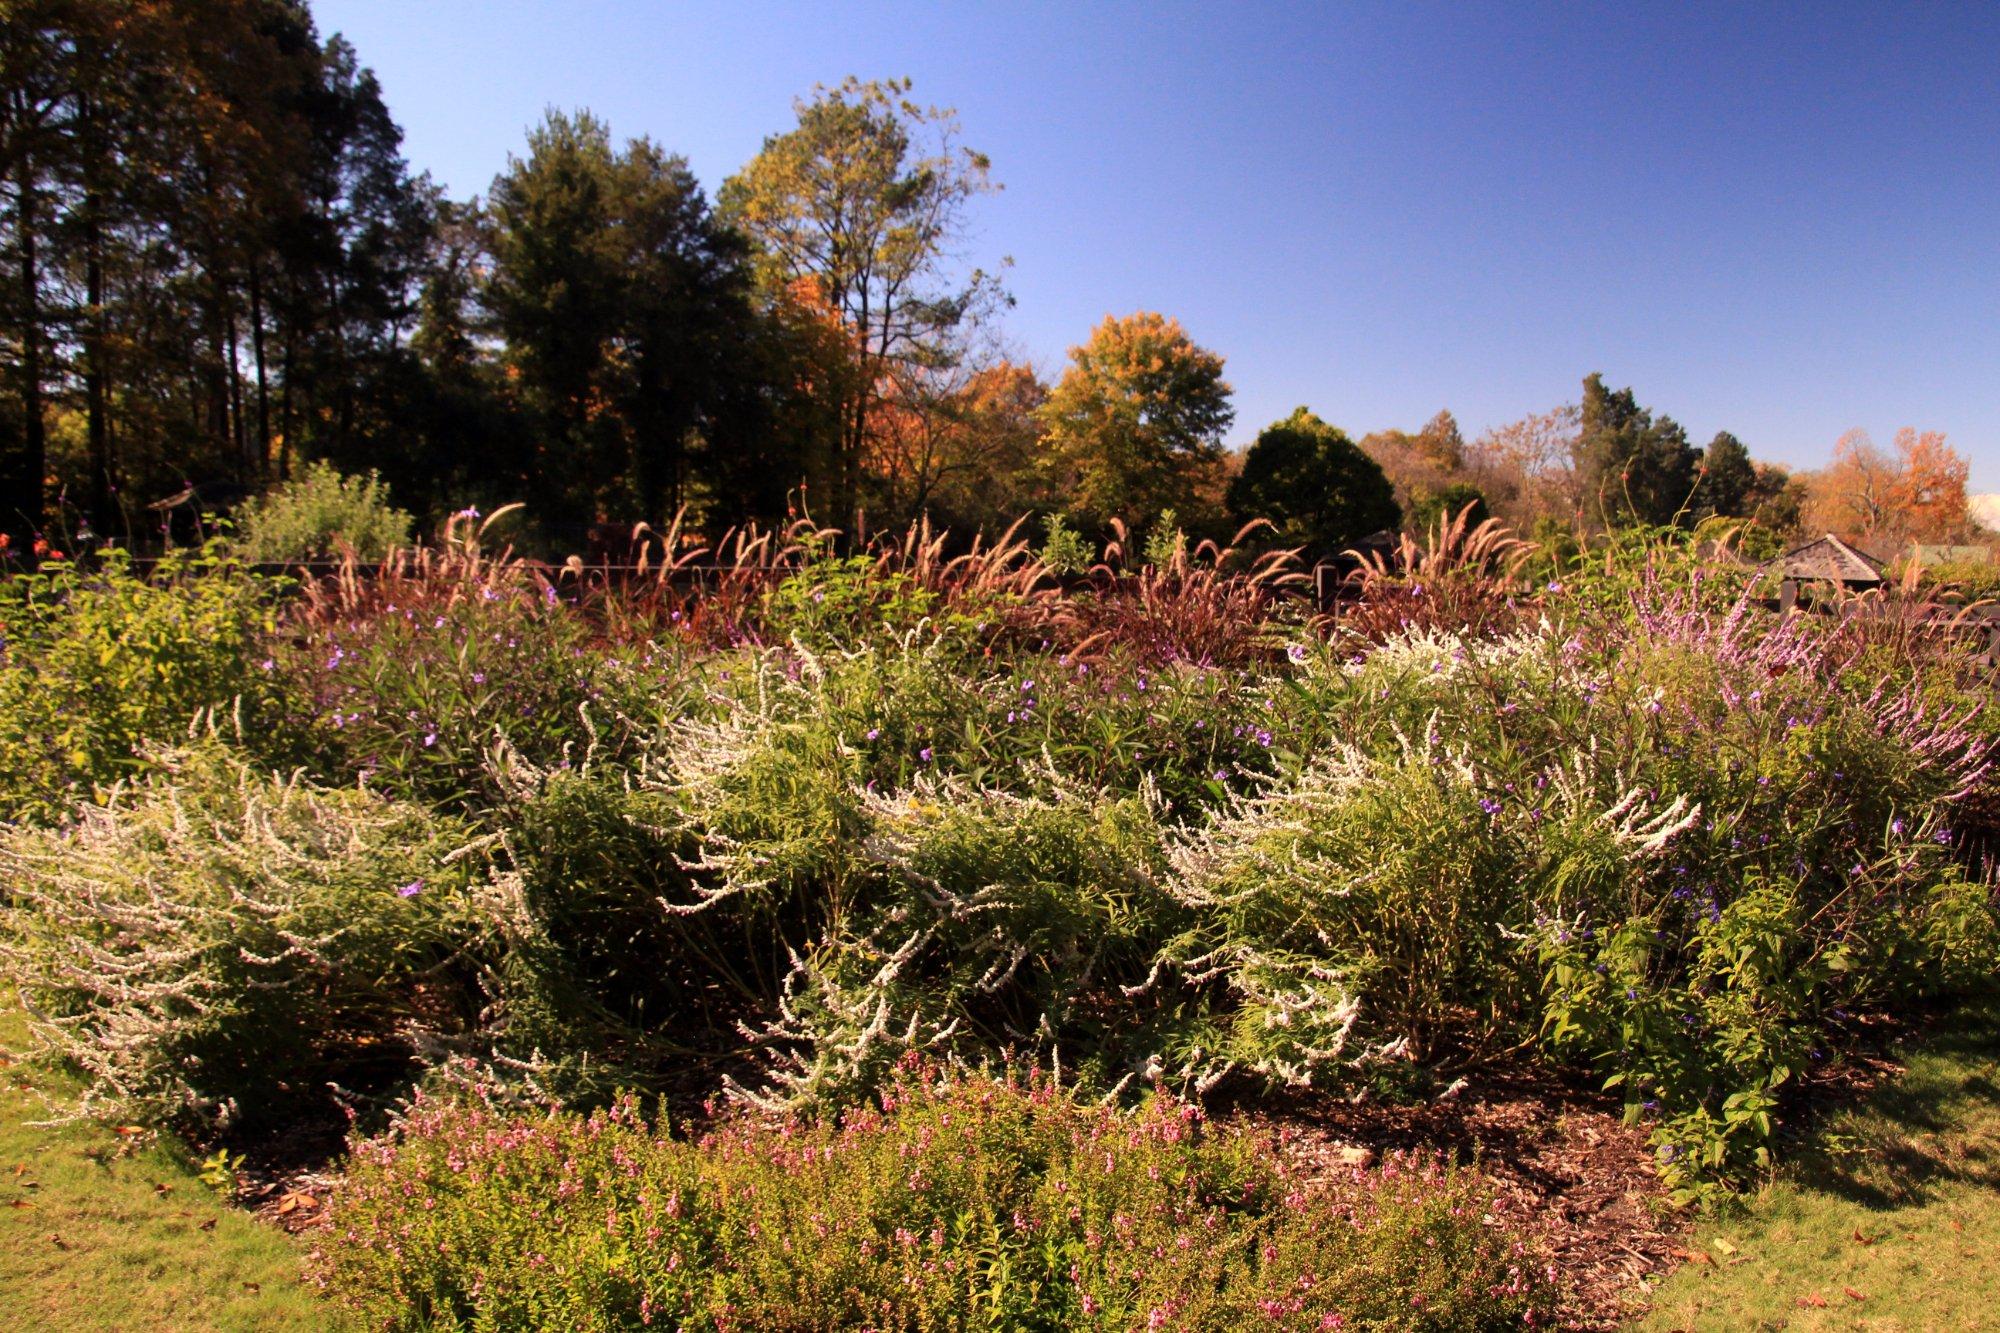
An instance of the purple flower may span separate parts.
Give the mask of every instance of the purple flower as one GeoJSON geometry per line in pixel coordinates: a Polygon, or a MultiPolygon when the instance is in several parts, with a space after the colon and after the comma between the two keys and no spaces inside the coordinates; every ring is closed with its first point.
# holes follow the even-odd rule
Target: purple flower
{"type": "Polygon", "coordinates": [[[1490,798],[1482,797],[1478,803],[1481,809],[1490,816],[1496,816],[1501,813],[1503,807],[1500,801],[1490,798]]]}
{"type": "Polygon", "coordinates": [[[427,749],[434,745],[437,738],[437,733],[433,731],[426,734],[423,740],[423,744],[427,749]]]}
{"type": "Polygon", "coordinates": [[[866,739],[872,742],[878,739],[880,735],[880,728],[870,728],[866,734],[866,739]]]}
{"type": "Polygon", "coordinates": [[[425,889],[425,881],[421,877],[399,887],[396,891],[399,896],[405,898],[415,897],[425,889]]]}
{"type": "Polygon", "coordinates": [[[472,676],[473,683],[477,685],[483,685],[487,679],[485,673],[481,672],[475,672],[472,676]]]}
{"type": "Polygon", "coordinates": [[[261,669],[266,672],[272,672],[275,668],[275,661],[268,657],[261,662],[261,669]]]}
{"type": "Polygon", "coordinates": [[[930,747],[925,747],[920,750],[919,755],[921,761],[928,763],[933,759],[933,749],[930,747]]]}
{"type": "Polygon", "coordinates": [[[1546,586],[1546,592],[1553,594],[1561,594],[1564,590],[1564,585],[1558,580],[1550,580],[1546,586]]]}

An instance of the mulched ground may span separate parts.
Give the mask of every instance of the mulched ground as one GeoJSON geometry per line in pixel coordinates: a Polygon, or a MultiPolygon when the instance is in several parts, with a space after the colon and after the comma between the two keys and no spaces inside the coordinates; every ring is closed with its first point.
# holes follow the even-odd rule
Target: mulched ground
{"type": "Polygon", "coordinates": [[[1667,1207],[1642,1127],[1626,1126],[1619,1102],[1539,1069],[1468,1073],[1462,1088],[1447,1097],[1404,1103],[1309,1094],[1261,1102],[1227,1111],[1278,1132],[1309,1178],[1331,1176],[1392,1151],[1430,1152],[1477,1168],[1491,1181],[1508,1215],[1536,1235],[1565,1293],[1565,1326],[1585,1330],[1610,1329],[1635,1311],[1636,1283],[1663,1276],[1683,1261],[1686,1216],[1667,1207]]]}

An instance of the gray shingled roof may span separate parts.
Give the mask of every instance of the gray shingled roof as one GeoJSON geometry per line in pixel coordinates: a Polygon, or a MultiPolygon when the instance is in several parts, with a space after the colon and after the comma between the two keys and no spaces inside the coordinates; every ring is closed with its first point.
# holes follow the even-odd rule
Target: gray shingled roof
{"type": "Polygon", "coordinates": [[[1767,568],[1774,568],[1787,578],[1832,581],[1850,585],[1874,585],[1884,582],[1884,563],[1829,534],[1819,539],[1796,548],[1773,561],[1767,568]]]}

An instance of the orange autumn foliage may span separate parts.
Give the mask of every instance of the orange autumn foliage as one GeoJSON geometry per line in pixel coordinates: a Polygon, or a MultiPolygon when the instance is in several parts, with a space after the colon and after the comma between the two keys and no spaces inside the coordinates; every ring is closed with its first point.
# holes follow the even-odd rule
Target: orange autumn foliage
{"type": "Polygon", "coordinates": [[[1963,539],[1969,528],[1967,500],[1968,462],[1947,443],[1943,433],[1906,427],[1896,434],[1893,453],[1878,448],[1863,430],[1848,431],[1836,445],[1831,465],[1808,479],[1802,525],[1810,532],[1833,532],[1879,555],[1889,555],[1910,543],[1946,543],[1963,539]]]}

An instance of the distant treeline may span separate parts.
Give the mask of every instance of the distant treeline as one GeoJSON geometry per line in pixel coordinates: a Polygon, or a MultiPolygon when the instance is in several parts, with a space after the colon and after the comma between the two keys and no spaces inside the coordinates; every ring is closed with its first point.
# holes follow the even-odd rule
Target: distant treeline
{"type": "MultiPolygon", "coordinates": [[[[705,529],[805,512],[826,523],[894,529],[920,514],[959,530],[996,529],[1025,513],[1148,526],[1167,510],[1191,533],[1219,533],[1255,516],[1274,520],[1280,538],[1323,548],[1473,503],[1532,531],[1742,515],[1773,535],[1799,527],[1810,488],[1761,465],[1728,433],[1697,449],[1677,424],[1591,376],[1579,404],[1464,440],[1447,412],[1416,433],[1383,432],[1356,442],[1304,409],[1267,429],[1246,455],[1222,447],[1235,418],[1221,358],[1158,313],[1106,318],[1051,384],[1006,353],[996,318],[1012,303],[997,275],[964,260],[971,203],[997,186],[950,111],[915,103],[906,80],[818,88],[711,201],[680,156],[644,137],[621,142],[590,112],[550,112],[482,198],[454,200],[407,163],[379,84],[342,38],[322,39],[303,0],[8,0],[0,44],[0,530],[17,551],[45,532],[148,546],[183,513],[228,507],[321,460],[346,473],[377,472],[399,504],[428,522],[460,508],[526,500],[544,545],[574,544],[591,523],[658,522],[683,508],[705,529]]],[[[1878,472],[1828,501],[1864,528],[1899,510],[1884,469],[1904,468],[1926,540],[1954,540],[1964,526],[1962,462],[1955,519],[1936,501],[1939,440],[1913,463],[1870,452],[1878,472]]]]}

